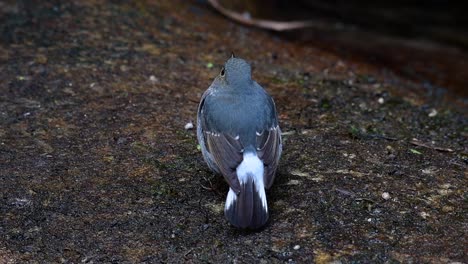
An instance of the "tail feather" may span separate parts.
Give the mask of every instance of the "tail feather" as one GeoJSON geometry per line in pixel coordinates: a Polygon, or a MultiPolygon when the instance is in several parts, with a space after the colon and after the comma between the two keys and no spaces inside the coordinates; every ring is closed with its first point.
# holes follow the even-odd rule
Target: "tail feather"
{"type": "Polygon", "coordinates": [[[241,191],[237,196],[234,191],[230,189],[227,197],[225,209],[225,215],[229,222],[236,227],[241,228],[257,229],[264,225],[267,221],[269,217],[265,191],[262,182],[255,182],[253,175],[249,174],[245,182],[241,182],[241,191]]]}
{"type": "Polygon", "coordinates": [[[267,221],[269,217],[268,208],[266,198],[265,188],[264,188],[262,184],[261,188],[262,189],[254,188],[255,193],[253,203],[253,209],[254,213],[253,215],[251,224],[252,228],[258,228],[264,225],[267,221]]]}

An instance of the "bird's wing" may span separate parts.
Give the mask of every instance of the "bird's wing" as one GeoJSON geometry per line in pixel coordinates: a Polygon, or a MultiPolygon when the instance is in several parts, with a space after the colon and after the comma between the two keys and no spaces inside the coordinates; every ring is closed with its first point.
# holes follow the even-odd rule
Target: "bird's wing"
{"type": "Polygon", "coordinates": [[[257,154],[263,162],[265,167],[264,174],[264,182],[266,188],[270,188],[273,182],[275,177],[275,173],[278,165],[280,156],[282,151],[282,147],[281,132],[280,128],[277,124],[276,126],[265,130],[260,133],[257,133],[257,154]]]}
{"type": "Polygon", "coordinates": [[[230,186],[237,194],[241,190],[239,181],[237,177],[236,170],[237,166],[242,162],[243,154],[242,156],[243,148],[238,138],[239,137],[234,138],[230,135],[205,131],[205,136],[207,144],[207,150],[211,153],[214,160],[219,169],[221,174],[223,175],[230,186]]]}
{"type": "Polygon", "coordinates": [[[198,135],[201,146],[208,154],[208,162],[215,166],[208,165],[218,172],[222,174],[229,185],[236,193],[240,193],[240,184],[236,174],[236,169],[242,160],[243,147],[238,137],[235,138],[227,134],[225,134],[214,132],[215,130],[211,128],[205,117],[205,101],[209,98],[211,94],[210,90],[207,90],[202,97],[198,112],[198,135]]]}

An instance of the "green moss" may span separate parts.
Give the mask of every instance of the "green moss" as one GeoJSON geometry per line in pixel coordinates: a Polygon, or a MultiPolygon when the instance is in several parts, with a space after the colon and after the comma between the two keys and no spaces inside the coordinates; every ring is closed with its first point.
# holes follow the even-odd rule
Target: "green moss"
{"type": "Polygon", "coordinates": [[[331,108],[331,103],[329,99],[325,98],[324,98],[320,100],[319,107],[325,110],[327,110],[331,108]]]}
{"type": "Polygon", "coordinates": [[[423,154],[419,151],[415,149],[411,148],[409,149],[411,153],[419,155],[421,155],[423,154]]]}
{"type": "Polygon", "coordinates": [[[351,125],[349,129],[349,131],[350,135],[354,138],[360,138],[362,133],[361,134],[361,130],[357,127],[353,125],[351,125]]]}
{"type": "Polygon", "coordinates": [[[161,198],[175,196],[177,195],[177,191],[176,193],[175,189],[163,182],[160,182],[153,185],[152,190],[152,195],[158,198],[161,198]]]}

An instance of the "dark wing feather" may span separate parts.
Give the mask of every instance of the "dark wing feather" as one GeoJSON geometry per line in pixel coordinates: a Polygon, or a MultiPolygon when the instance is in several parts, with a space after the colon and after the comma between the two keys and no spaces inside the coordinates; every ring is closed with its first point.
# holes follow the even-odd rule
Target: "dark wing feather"
{"type": "Polygon", "coordinates": [[[264,178],[265,187],[270,188],[274,180],[276,170],[278,166],[280,156],[282,151],[281,132],[279,126],[277,126],[269,130],[265,130],[259,135],[257,135],[257,153],[259,157],[263,162],[265,167],[264,178]]]}
{"type": "Polygon", "coordinates": [[[239,193],[241,189],[239,181],[237,177],[236,170],[237,166],[242,162],[243,154],[243,148],[239,140],[235,139],[229,135],[217,133],[205,132],[206,140],[208,148],[208,151],[212,154],[214,161],[218,167],[221,173],[234,191],[234,192],[239,193]]]}

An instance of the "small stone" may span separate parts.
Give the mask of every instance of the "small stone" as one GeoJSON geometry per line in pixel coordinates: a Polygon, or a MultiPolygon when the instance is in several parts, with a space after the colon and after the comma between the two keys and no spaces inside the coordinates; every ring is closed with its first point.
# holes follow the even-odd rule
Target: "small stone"
{"type": "Polygon", "coordinates": [[[149,78],[149,81],[153,83],[155,83],[159,80],[153,75],[152,74],[149,78]]]}
{"type": "Polygon", "coordinates": [[[383,97],[380,97],[378,100],[379,105],[380,104],[383,104],[385,102],[383,97]]]}
{"type": "Polygon", "coordinates": [[[291,180],[287,183],[285,184],[288,185],[300,185],[301,183],[301,181],[292,179],[293,180],[291,180]]]}
{"type": "Polygon", "coordinates": [[[429,214],[425,212],[421,212],[420,215],[423,219],[426,219],[429,215],[429,214]]]}
{"type": "Polygon", "coordinates": [[[125,65],[120,65],[120,67],[119,67],[122,72],[124,72],[128,71],[128,67],[125,65]]]}
{"type": "Polygon", "coordinates": [[[427,169],[423,169],[420,171],[424,174],[432,175],[434,172],[432,169],[433,168],[425,168],[427,169]]]}
{"type": "Polygon", "coordinates": [[[435,117],[438,113],[436,109],[432,109],[428,115],[430,117],[435,117]]]}
{"type": "Polygon", "coordinates": [[[388,145],[387,144],[386,149],[387,153],[390,154],[394,153],[395,151],[395,150],[392,146],[388,145]]]}
{"type": "Polygon", "coordinates": [[[389,200],[391,197],[389,193],[387,192],[383,192],[381,196],[384,200],[389,200]]]}
{"type": "Polygon", "coordinates": [[[299,250],[300,249],[300,245],[296,245],[292,248],[295,250],[299,250]]]}
{"type": "Polygon", "coordinates": [[[193,127],[194,127],[192,122],[187,122],[189,123],[186,123],[184,127],[186,131],[187,130],[193,129],[193,127]]]}
{"type": "Polygon", "coordinates": [[[443,206],[442,209],[442,211],[446,213],[454,211],[454,207],[452,206],[443,206]]]}

